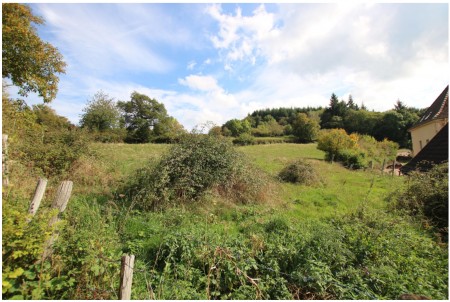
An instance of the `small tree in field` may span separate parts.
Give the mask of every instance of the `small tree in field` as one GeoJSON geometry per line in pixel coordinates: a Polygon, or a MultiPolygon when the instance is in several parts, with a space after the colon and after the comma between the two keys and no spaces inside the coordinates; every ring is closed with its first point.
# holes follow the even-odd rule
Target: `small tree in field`
{"type": "Polygon", "coordinates": [[[342,150],[351,149],[355,148],[357,144],[357,137],[354,135],[348,135],[344,129],[333,129],[329,130],[322,130],[319,135],[318,140],[318,144],[317,148],[320,150],[325,151],[328,159],[333,160],[342,150]]]}

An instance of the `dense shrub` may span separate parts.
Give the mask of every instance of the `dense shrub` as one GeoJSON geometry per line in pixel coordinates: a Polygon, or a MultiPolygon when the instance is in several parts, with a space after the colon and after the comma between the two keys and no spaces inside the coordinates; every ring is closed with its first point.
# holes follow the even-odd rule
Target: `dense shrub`
{"type": "Polygon", "coordinates": [[[366,153],[360,150],[344,149],[337,154],[336,160],[342,162],[344,166],[354,169],[359,169],[366,168],[368,165],[367,156],[366,158],[366,153]]]}
{"type": "Polygon", "coordinates": [[[88,140],[86,136],[82,131],[74,129],[74,130],[51,131],[45,132],[39,141],[29,141],[27,146],[21,144],[20,149],[21,154],[20,159],[28,165],[41,170],[47,177],[61,174],[69,170],[72,165],[84,154],[88,154],[88,140]]]}
{"type": "Polygon", "coordinates": [[[357,141],[357,137],[354,135],[348,135],[344,129],[332,129],[328,130],[324,130],[320,131],[318,138],[318,144],[317,148],[322,151],[326,152],[326,156],[331,159],[335,158],[342,150],[347,149],[352,149],[356,147],[357,141]]]}
{"type": "Polygon", "coordinates": [[[282,180],[286,182],[296,183],[301,184],[308,185],[312,185],[321,181],[315,169],[312,164],[304,160],[301,159],[289,164],[281,170],[278,176],[282,180]]]}
{"type": "Polygon", "coordinates": [[[237,138],[233,139],[233,144],[238,145],[244,146],[247,145],[252,145],[255,143],[255,139],[251,134],[245,133],[240,135],[237,138]]]}
{"type": "Polygon", "coordinates": [[[416,172],[412,172],[409,179],[407,188],[396,197],[395,208],[406,210],[410,215],[421,218],[426,218],[445,235],[447,241],[448,237],[448,163],[434,166],[430,171],[424,173],[416,172]]]}
{"type": "Polygon", "coordinates": [[[228,140],[215,136],[200,134],[191,134],[185,136],[179,144],[173,145],[167,154],[157,163],[148,163],[146,167],[139,169],[123,187],[117,193],[124,194],[138,206],[145,209],[153,209],[170,204],[190,202],[200,199],[208,192],[215,192],[236,202],[249,203],[262,201],[266,199],[264,191],[268,189],[264,175],[248,164],[243,155],[237,152],[228,140]]]}
{"type": "Polygon", "coordinates": [[[57,115],[54,111],[47,107],[43,106],[35,106],[32,111],[23,101],[17,100],[9,100],[4,94],[2,100],[3,110],[2,115],[4,128],[3,133],[8,134],[8,146],[9,158],[31,168],[48,177],[60,174],[67,172],[74,162],[82,155],[88,153],[88,140],[84,132],[72,127],[64,127],[64,118],[57,115]]]}
{"type": "Polygon", "coordinates": [[[110,129],[101,131],[98,131],[94,130],[89,132],[89,138],[94,141],[98,142],[107,143],[123,143],[127,134],[126,129],[122,128],[118,128],[114,129],[110,129]]]}
{"type": "Polygon", "coordinates": [[[398,148],[398,144],[389,140],[385,139],[379,142],[372,137],[367,135],[360,135],[356,133],[348,135],[344,129],[333,129],[329,130],[322,130],[319,135],[317,149],[325,151],[325,159],[329,161],[337,161],[341,162],[347,167],[355,169],[367,168],[370,161],[382,162],[385,160],[395,159],[398,148]]]}

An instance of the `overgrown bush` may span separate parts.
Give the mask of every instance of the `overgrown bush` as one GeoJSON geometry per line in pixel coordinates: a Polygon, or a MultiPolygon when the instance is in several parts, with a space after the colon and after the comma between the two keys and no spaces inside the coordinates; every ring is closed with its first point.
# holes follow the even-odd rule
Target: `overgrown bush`
{"type": "Polygon", "coordinates": [[[216,192],[221,196],[242,203],[249,203],[260,202],[266,200],[267,181],[262,172],[249,165],[243,155],[237,152],[228,140],[215,136],[194,133],[185,136],[179,144],[173,145],[167,154],[157,163],[148,163],[146,167],[139,169],[123,187],[118,190],[118,194],[123,194],[137,206],[144,209],[156,209],[170,204],[187,203],[198,200],[208,192],[216,192]]]}
{"type": "Polygon", "coordinates": [[[347,167],[355,169],[367,168],[370,161],[374,162],[375,161],[382,162],[385,160],[395,159],[399,145],[396,143],[385,139],[379,142],[372,137],[367,135],[361,135],[354,133],[348,135],[344,129],[333,129],[329,130],[322,130],[319,135],[318,144],[317,149],[325,151],[325,159],[329,161],[337,161],[341,162],[347,167]]]}
{"type": "Polygon", "coordinates": [[[27,138],[22,138],[29,143],[26,145],[22,144],[20,149],[21,153],[20,159],[30,166],[41,170],[47,177],[61,174],[69,170],[72,165],[84,154],[87,154],[88,150],[88,140],[83,131],[73,129],[75,130],[49,131],[44,133],[39,141],[27,141],[27,138]]]}
{"type": "Polygon", "coordinates": [[[320,178],[318,174],[312,164],[302,159],[296,161],[289,164],[281,170],[278,176],[282,180],[286,182],[296,183],[301,184],[308,185],[312,185],[316,184],[320,182],[320,178]]]}
{"type": "Polygon", "coordinates": [[[109,143],[123,143],[127,134],[126,129],[122,128],[114,128],[116,129],[111,129],[100,131],[93,131],[89,132],[89,138],[94,141],[96,142],[109,143]]]}
{"type": "Polygon", "coordinates": [[[412,172],[409,178],[407,188],[397,196],[394,207],[398,209],[404,209],[412,216],[421,218],[425,218],[445,236],[445,240],[448,241],[448,163],[437,165],[427,172],[412,172]]]}
{"type": "Polygon", "coordinates": [[[2,114],[3,122],[3,133],[8,134],[8,145],[9,159],[16,161],[48,177],[61,174],[68,171],[72,164],[83,154],[88,153],[88,140],[84,132],[72,127],[64,127],[64,119],[47,107],[35,106],[33,110],[22,101],[18,100],[9,100],[4,94],[2,100],[3,110],[2,114]]]}
{"type": "Polygon", "coordinates": [[[344,166],[345,166],[352,169],[360,169],[365,168],[368,166],[368,162],[365,151],[360,150],[344,149],[337,154],[336,160],[342,162],[344,166]]]}
{"type": "Polygon", "coordinates": [[[255,142],[255,137],[248,133],[245,133],[240,135],[237,138],[233,139],[233,144],[238,145],[244,146],[247,145],[253,145],[255,142]]]}

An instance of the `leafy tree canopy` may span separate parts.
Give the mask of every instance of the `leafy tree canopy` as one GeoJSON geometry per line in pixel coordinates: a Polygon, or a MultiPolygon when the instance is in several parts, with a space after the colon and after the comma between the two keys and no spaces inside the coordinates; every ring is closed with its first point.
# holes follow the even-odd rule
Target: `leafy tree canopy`
{"type": "Polygon", "coordinates": [[[50,44],[40,39],[33,24],[44,24],[44,20],[40,17],[33,15],[29,6],[23,4],[11,3],[2,3],[2,77],[11,79],[12,83],[20,88],[19,95],[26,96],[31,92],[37,93],[46,102],[52,101],[56,96],[59,79],[56,74],[61,73],[65,73],[66,64],[63,60],[62,56],[56,48],[50,44]]]}
{"type": "Polygon", "coordinates": [[[142,94],[133,91],[129,102],[119,101],[117,105],[122,111],[126,129],[128,133],[127,138],[127,142],[142,143],[149,143],[155,135],[154,130],[155,126],[162,121],[168,118],[167,112],[164,105],[156,100],[142,94]]]}
{"type": "Polygon", "coordinates": [[[81,117],[80,123],[81,127],[86,128],[90,130],[105,131],[106,130],[118,128],[120,123],[120,112],[115,103],[113,98],[110,97],[106,94],[101,91],[98,91],[83,110],[84,112],[81,117]]]}
{"type": "Polygon", "coordinates": [[[320,129],[319,123],[315,120],[310,118],[304,113],[298,113],[296,118],[293,123],[292,128],[292,133],[298,138],[300,142],[308,143],[313,141],[316,139],[320,129]]]}

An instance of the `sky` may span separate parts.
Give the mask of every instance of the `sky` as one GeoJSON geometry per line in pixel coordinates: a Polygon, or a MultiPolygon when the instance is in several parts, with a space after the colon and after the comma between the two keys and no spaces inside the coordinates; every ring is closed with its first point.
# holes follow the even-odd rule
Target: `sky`
{"type": "MultiPolygon", "coordinates": [[[[70,4],[31,4],[33,12],[46,20],[46,24],[37,28],[42,39],[57,47],[67,63],[66,74],[60,75],[59,92],[51,107],[77,125],[88,101],[100,90],[116,100],[128,101],[132,92],[136,91],[162,102],[170,115],[174,117],[188,130],[207,122],[220,125],[233,118],[241,119],[257,109],[285,107],[328,106],[332,92],[347,102],[350,93],[357,104],[363,103],[369,110],[384,111],[392,109],[396,101],[400,100],[408,106],[419,108],[428,107],[449,83],[448,3],[426,4],[371,4],[316,4],[312,3],[266,4],[211,4],[162,4],[148,3],[128,4],[112,3],[94,4],[88,3],[70,4]]],[[[26,100],[29,105],[43,103],[36,95],[30,95],[26,100]]],[[[14,88],[9,93],[14,96],[14,88]]]]}

